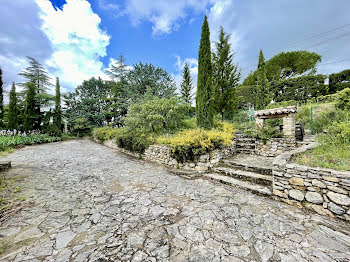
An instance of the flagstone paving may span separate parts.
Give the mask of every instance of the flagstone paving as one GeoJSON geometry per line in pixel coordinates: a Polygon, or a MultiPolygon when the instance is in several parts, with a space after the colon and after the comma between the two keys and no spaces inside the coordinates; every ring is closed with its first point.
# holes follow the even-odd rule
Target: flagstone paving
{"type": "Polygon", "coordinates": [[[133,158],[88,140],[75,140],[64,142],[27,147],[17,150],[3,159],[12,161],[13,168],[8,171],[7,176],[21,174],[30,176],[22,183],[23,195],[35,204],[21,211],[0,225],[0,261],[213,261],[350,261],[350,225],[342,221],[316,215],[271,199],[202,179],[188,180],[169,174],[165,168],[133,158]]]}

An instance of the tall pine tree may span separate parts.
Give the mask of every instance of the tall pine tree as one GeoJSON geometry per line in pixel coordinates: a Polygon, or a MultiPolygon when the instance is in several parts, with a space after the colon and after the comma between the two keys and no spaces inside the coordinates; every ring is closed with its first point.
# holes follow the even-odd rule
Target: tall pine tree
{"type": "Polygon", "coordinates": [[[21,72],[20,71],[19,75],[25,78],[28,82],[20,84],[28,91],[28,83],[30,82],[34,84],[35,94],[35,100],[37,101],[37,105],[39,105],[35,107],[35,111],[36,121],[40,121],[36,125],[40,128],[43,115],[41,108],[47,106],[49,106],[52,102],[52,95],[47,93],[48,88],[52,86],[50,80],[52,79],[48,75],[48,73],[42,64],[41,64],[35,59],[27,56],[29,62],[29,66],[21,72]]]}
{"type": "Polygon", "coordinates": [[[2,70],[0,67],[0,121],[2,125],[4,118],[3,120],[4,116],[4,107],[3,90],[3,85],[2,74],[2,70]]]}
{"type": "Polygon", "coordinates": [[[212,74],[211,52],[210,43],[210,36],[209,27],[207,19],[207,16],[205,16],[204,21],[202,27],[201,37],[199,50],[198,67],[198,79],[197,83],[196,104],[196,111],[197,125],[200,127],[210,129],[213,125],[213,118],[214,114],[213,101],[212,74]]]}
{"type": "Polygon", "coordinates": [[[235,90],[237,86],[240,79],[240,72],[237,65],[233,64],[233,59],[234,55],[231,50],[231,45],[229,42],[230,36],[224,32],[223,27],[221,27],[220,30],[219,39],[216,45],[216,52],[213,53],[213,82],[215,98],[215,106],[216,110],[221,116],[223,121],[226,117],[226,119],[232,119],[233,115],[237,110],[237,103],[235,95],[235,90]]]}
{"type": "Polygon", "coordinates": [[[36,87],[34,83],[31,82],[27,83],[26,99],[25,104],[24,125],[24,130],[26,131],[35,130],[39,130],[40,128],[41,121],[39,121],[41,116],[37,114],[39,105],[37,103],[35,98],[36,92],[36,87]]]}
{"type": "Polygon", "coordinates": [[[190,72],[189,66],[186,62],[185,64],[182,76],[183,77],[182,81],[180,85],[180,89],[181,99],[190,106],[191,106],[192,102],[192,92],[193,86],[191,77],[190,72]]]}
{"type": "Polygon", "coordinates": [[[13,82],[9,97],[9,103],[8,122],[8,129],[11,130],[18,129],[19,119],[18,114],[19,116],[19,110],[17,98],[15,83],[13,82]]]}
{"type": "Polygon", "coordinates": [[[55,107],[53,119],[53,123],[56,127],[57,129],[61,130],[62,122],[62,114],[61,103],[61,99],[60,86],[59,79],[57,76],[56,81],[56,90],[55,103],[55,107]]]}
{"type": "Polygon", "coordinates": [[[270,96],[269,83],[266,76],[265,60],[264,57],[262,50],[260,50],[258,67],[257,78],[256,97],[255,108],[258,110],[264,109],[270,102],[270,96]]]}

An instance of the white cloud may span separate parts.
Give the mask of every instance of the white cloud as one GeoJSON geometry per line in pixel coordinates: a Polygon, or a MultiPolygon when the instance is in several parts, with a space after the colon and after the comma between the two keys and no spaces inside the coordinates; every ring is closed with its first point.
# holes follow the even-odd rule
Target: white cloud
{"type": "Polygon", "coordinates": [[[93,76],[105,76],[103,69],[103,64],[99,59],[107,55],[106,48],[109,44],[110,36],[105,32],[100,29],[101,18],[92,11],[90,3],[85,0],[66,0],[66,4],[62,5],[62,10],[54,8],[49,0],[35,0],[41,10],[40,17],[43,20],[42,29],[52,44],[53,50],[52,56],[45,61],[51,73],[61,78],[62,86],[72,89],[86,80],[93,76]]]}
{"type": "Polygon", "coordinates": [[[237,59],[242,54],[238,51],[242,50],[240,45],[243,34],[238,28],[237,16],[235,10],[235,4],[233,0],[217,0],[219,1],[214,1],[214,3],[211,7],[208,14],[208,21],[210,28],[212,47],[213,50],[215,48],[214,43],[218,40],[219,34],[220,26],[223,26],[225,32],[230,34],[230,38],[231,50],[236,53],[237,57],[236,56],[235,61],[239,61],[237,59]]]}
{"type": "Polygon", "coordinates": [[[120,6],[117,4],[110,2],[107,1],[109,0],[98,0],[98,2],[99,8],[100,8],[107,11],[118,11],[120,10],[120,6]]]}
{"type": "Polygon", "coordinates": [[[189,65],[191,75],[193,86],[193,90],[192,94],[194,95],[196,92],[197,87],[198,71],[198,60],[194,58],[189,58],[181,59],[181,57],[180,56],[176,56],[176,61],[175,65],[177,73],[173,75],[177,88],[177,90],[179,90],[182,79],[182,75],[184,67],[186,63],[189,65]]]}
{"type": "Polygon", "coordinates": [[[151,22],[152,24],[153,35],[158,35],[163,33],[168,34],[178,29],[181,21],[188,16],[188,9],[191,9],[192,12],[196,12],[205,11],[209,2],[214,0],[179,0],[168,2],[170,1],[158,0],[126,0],[122,10],[122,14],[130,16],[131,21],[135,26],[144,20],[151,22]]]}
{"type": "MultiPolygon", "coordinates": [[[[3,71],[4,90],[8,91],[11,87],[12,82],[22,82],[23,78],[17,75],[28,65],[26,58],[26,56],[34,57],[40,61],[46,60],[51,55],[52,51],[51,44],[44,33],[40,29],[41,21],[37,15],[39,8],[34,2],[22,0],[1,0],[0,17],[0,25],[2,25],[0,31],[0,66],[3,71]]],[[[9,97],[5,96],[5,101],[6,103],[9,97]]]]}

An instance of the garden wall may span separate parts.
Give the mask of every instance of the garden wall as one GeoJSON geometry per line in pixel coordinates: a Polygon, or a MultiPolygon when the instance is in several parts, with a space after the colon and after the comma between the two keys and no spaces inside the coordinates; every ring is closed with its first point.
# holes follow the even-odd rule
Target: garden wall
{"type": "Polygon", "coordinates": [[[292,150],[296,148],[296,142],[295,138],[290,138],[284,137],[282,138],[272,138],[264,142],[265,141],[261,139],[257,139],[255,145],[255,154],[258,155],[266,157],[274,157],[279,155],[286,151],[288,151],[292,150]]]}
{"type": "Polygon", "coordinates": [[[145,160],[156,163],[165,165],[174,168],[181,168],[190,170],[205,171],[209,169],[219,162],[222,159],[235,154],[235,143],[233,142],[230,147],[220,149],[216,149],[212,151],[208,154],[202,155],[196,162],[192,162],[180,163],[175,159],[171,157],[170,152],[170,148],[166,145],[153,145],[149,146],[141,156],[137,153],[134,153],[124,149],[118,147],[114,140],[108,140],[103,142],[103,144],[111,148],[117,149],[122,152],[135,157],[140,157],[145,160]]]}
{"type": "Polygon", "coordinates": [[[297,203],[302,204],[306,207],[311,209],[320,214],[334,217],[335,216],[350,221],[350,172],[342,172],[329,169],[310,167],[287,162],[293,155],[304,152],[315,147],[316,143],[315,143],[281,154],[274,160],[273,167],[273,195],[277,198],[288,203],[297,203]]]}

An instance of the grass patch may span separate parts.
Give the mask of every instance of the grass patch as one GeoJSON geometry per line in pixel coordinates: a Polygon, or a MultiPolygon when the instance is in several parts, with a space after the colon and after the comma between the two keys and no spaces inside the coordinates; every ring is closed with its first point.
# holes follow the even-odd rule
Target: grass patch
{"type": "Polygon", "coordinates": [[[0,179],[0,220],[8,211],[12,209],[12,207],[16,206],[21,202],[26,200],[23,196],[19,195],[22,190],[22,187],[18,184],[29,176],[5,176],[5,172],[0,179]]]}
{"type": "Polygon", "coordinates": [[[327,145],[323,144],[310,151],[304,153],[297,156],[296,161],[299,164],[315,167],[329,168],[341,171],[350,171],[350,145],[346,145],[330,144],[327,145]]]}

